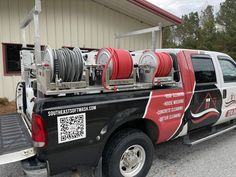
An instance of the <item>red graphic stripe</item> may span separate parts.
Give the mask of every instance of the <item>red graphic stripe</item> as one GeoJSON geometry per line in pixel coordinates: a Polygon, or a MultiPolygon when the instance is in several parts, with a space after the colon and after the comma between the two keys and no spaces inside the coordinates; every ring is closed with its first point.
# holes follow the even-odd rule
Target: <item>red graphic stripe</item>
{"type": "Polygon", "coordinates": [[[202,117],[198,119],[194,120],[195,119],[191,119],[192,123],[197,124],[198,124],[207,119],[214,116],[219,116],[219,113],[215,112],[210,112],[208,113],[202,117]]]}

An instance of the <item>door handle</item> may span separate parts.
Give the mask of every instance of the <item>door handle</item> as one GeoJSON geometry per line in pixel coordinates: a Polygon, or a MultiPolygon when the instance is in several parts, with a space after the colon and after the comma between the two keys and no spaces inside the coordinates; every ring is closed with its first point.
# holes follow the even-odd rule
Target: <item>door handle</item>
{"type": "Polygon", "coordinates": [[[223,91],[223,98],[224,100],[227,96],[227,90],[225,88],[223,91]]]}

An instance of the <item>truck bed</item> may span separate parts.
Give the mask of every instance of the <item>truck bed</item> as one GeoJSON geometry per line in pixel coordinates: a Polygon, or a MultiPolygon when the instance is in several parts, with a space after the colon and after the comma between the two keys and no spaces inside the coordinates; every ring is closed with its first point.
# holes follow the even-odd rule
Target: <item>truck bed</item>
{"type": "Polygon", "coordinates": [[[21,117],[20,114],[15,113],[13,114],[1,115],[0,118],[0,164],[3,164],[12,162],[22,160],[29,157],[34,155],[34,153],[31,136],[29,131],[28,130],[24,121],[21,117]]]}

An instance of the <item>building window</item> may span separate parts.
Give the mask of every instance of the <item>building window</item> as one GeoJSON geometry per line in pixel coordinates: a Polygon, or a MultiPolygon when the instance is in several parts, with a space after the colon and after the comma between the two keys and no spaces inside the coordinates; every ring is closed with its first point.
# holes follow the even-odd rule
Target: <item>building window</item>
{"type": "Polygon", "coordinates": [[[235,63],[232,63],[234,62],[224,57],[217,57],[219,58],[219,62],[222,70],[224,81],[225,82],[236,82],[236,67],[235,63]]]}
{"type": "Polygon", "coordinates": [[[193,66],[194,68],[196,83],[199,84],[216,83],[216,75],[214,65],[212,59],[206,56],[193,56],[192,59],[193,66]]]}
{"type": "MultiPolygon", "coordinates": [[[[16,44],[6,43],[2,43],[3,55],[4,74],[5,75],[20,75],[21,68],[20,51],[21,49],[22,51],[22,44],[16,44]]],[[[29,48],[33,49],[35,45],[27,44],[27,48],[29,48]]],[[[43,45],[41,45],[41,50],[44,50],[45,46],[43,45]]]]}
{"type": "Polygon", "coordinates": [[[22,45],[20,44],[7,44],[3,43],[2,45],[3,51],[3,56],[4,72],[6,75],[10,74],[19,74],[21,69],[20,58],[20,51],[22,47],[22,45]]]}
{"type": "MultiPolygon", "coordinates": [[[[3,55],[3,56],[4,74],[7,75],[15,75],[15,74],[19,75],[21,70],[20,49],[21,51],[22,47],[22,44],[16,44],[6,43],[2,43],[3,55]]],[[[98,49],[88,48],[79,48],[82,50],[89,52],[98,49]]],[[[27,47],[32,48],[35,46],[33,45],[27,45],[27,47]]],[[[41,50],[43,50],[45,46],[42,45],[41,48],[41,50]]],[[[72,47],[68,47],[66,48],[73,49],[73,47],[72,47]]]]}

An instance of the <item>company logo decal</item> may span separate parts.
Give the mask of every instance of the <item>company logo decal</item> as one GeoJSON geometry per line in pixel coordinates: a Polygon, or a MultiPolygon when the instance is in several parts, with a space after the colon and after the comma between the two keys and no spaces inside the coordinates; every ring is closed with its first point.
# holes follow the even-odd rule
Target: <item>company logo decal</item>
{"type": "Polygon", "coordinates": [[[219,111],[216,108],[216,98],[213,98],[210,93],[208,93],[203,101],[194,113],[191,110],[191,114],[192,118],[191,119],[192,123],[196,124],[200,123],[205,120],[211,117],[218,116],[220,115],[219,111]]]}
{"type": "Polygon", "coordinates": [[[236,102],[235,95],[231,94],[231,96],[225,103],[225,107],[228,107],[234,104],[236,104],[236,102]]]}

